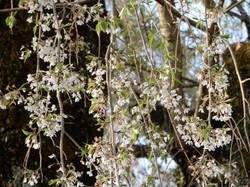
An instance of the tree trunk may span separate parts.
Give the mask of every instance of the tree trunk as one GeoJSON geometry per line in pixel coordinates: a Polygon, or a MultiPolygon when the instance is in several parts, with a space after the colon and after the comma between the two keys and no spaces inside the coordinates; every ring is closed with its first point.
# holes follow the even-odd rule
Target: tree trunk
{"type": "MultiPolygon", "coordinates": [[[[168,0],[163,5],[159,3],[157,3],[158,10],[159,16],[159,20],[161,28],[161,32],[163,37],[164,42],[166,43],[167,49],[170,54],[174,54],[174,56],[179,60],[171,60],[170,64],[173,69],[175,74],[175,78],[181,81],[182,79],[182,73],[177,69],[182,69],[182,54],[180,38],[179,31],[179,26],[177,22],[177,18],[172,14],[171,6],[174,6],[174,1],[172,0],[168,0]]],[[[178,89],[179,94],[183,95],[182,94],[183,92],[182,87],[179,82],[174,82],[172,83],[174,88],[178,89]]]]}
{"type": "MultiPolygon", "coordinates": [[[[176,17],[172,13],[172,9],[174,6],[174,0],[168,0],[163,4],[157,3],[158,10],[162,36],[167,47],[168,53],[173,54],[178,60],[171,60],[170,65],[174,72],[174,80],[172,80],[172,87],[177,90],[179,94],[183,96],[183,88],[180,82],[182,81],[182,72],[177,70],[182,69],[182,54],[180,37],[179,32],[179,26],[176,17]],[[177,78],[178,82],[175,81],[177,78]]],[[[170,151],[172,155],[175,155],[174,159],[178,164],[182,171],[185,178],[183,186],[190,186],[192,179],[191,173],[189,168],[190,162],[187,157],[191,158],[193,154],[194,150],[189,148],[188,150],[183,150],[183,146],[181,146],[182,142],[178,141],[178,135],[175,130],[175,141],[170,151]]],[[[174,129],[176,125],[173,120],[176,114],[171,110],[167,112],[170,118],[174,129]]]]}

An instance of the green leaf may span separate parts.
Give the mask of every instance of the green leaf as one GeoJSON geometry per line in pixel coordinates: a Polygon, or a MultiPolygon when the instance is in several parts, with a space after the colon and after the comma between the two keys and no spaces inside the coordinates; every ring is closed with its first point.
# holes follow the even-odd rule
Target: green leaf
{"type": "Polygon", "coordinates": [[[38,24],[38,14],[36,15],[35,26],[33,28],[33,34],[35,35],[37,30],[38,24]]]}
{"type": "Polygon", "coordinates": [[[52,118],[56,118],[58,116],[55,114],[50,114],[46,116],[45,120],[48,121],[52,119],[52,118]]]}
{"type": "Polygon", "coordinates": [[[33,28],[33,34],[35,35],[37,30],[37,26],[36,24],[33,28]]]}
{"type": "Polygon", "coordinates": [[[94,146],[90,146],[88,152],[88,154],[92,155],[90,154],[92,154],[94,150],[94,146]]]}
{"type": "Polygon", "coordinates": [[[176,78],[174,78],[174,81],[182,85],[183,83],[180,79],[176,78]]]}
{"type": "Polygon", "coordinates": [[[95,86],[96,84],[96,82],[94,81],[90,83],[89,82],[88,88],[91,88],[95,86]]]}
{"type": "Polygon", "coordinates": [[[123,18],[126,14],[127,16],[127,7],[125,5],[121,10],[119,16],[121,18],[123,18]]]}
{"type": "Polygon", "coordinates": [[[135,4],[137,0],[131,0],[131,2],[130,2],[132,6],[135,5],[135,4]]]}
{"type": "Polygon", "coordinates": [[[26,50],[24,57],[24,62],[26,62],[26,61],[31,55],[31,51],[30,50],[26,50]]]}
{"type": "Polygon", "coordinates": [[[18,6],[20,7],[23,6],[24,2],[24,0],[19,0],[18,6]]]}
{"type": "Polygon", "coordinates": [[[235,97],[225,100],[225,103],[231,102],[237,98],[235,97]]]}
{"type": "Polygon", "coordinates": [[[230,34],[225,34],[221,36],[223,37],[222,38],[228,39],[232,37],[231,36],[230,34]]]}
{"type": "Polygon", "coordinates": [[[99,25],[100,22],[98,22],[98,24],[96,26],[96,32],[99,37],[100,37],[101,27],[100,23],[99,25]]]}
{"type": "Polygon", "coordinates": [[[27,136],[30,134],[29,132],[24,130],[23,128],[22,130],[23,134],[27,136]]]}
{"type": "Polygon", "coordinates": [[[114,17],[114,18],[111,19],[110,22],[113,29],[117,29],[118,27],[122,27],[124,24],[124,22],[119,18],[114,17]]]}
{"type": "Polygon", "coordinates": [[[150,37],[152,38],[149,38],[149,47],[152,47],[152,45],[154,42],[154,37],[150,37]]]}
{"type": "Polygon", "coordinates": [[[153,31],[149,33],[149,47],[153,47],[152,46],[155,40],[155,35],[156,33],[157,32],[153,31]]]}
{"type": "Polygon", "coordinates": [[[69,23],[64,24],[63,27],[68,27],[72,25],[73,24],[69,22],[69,23]]]}
{"type": "Polygon", "coordinates": [[[49,181],[49,185],[52,185],[57,183],[59,179],[54,179],[49,181]]]}
{"type": "Polygon", "coordinates": [[[153,14],[150,14],[150,15],[145,18],[144,17],[144,22],[148,22],[152,20],[153,18],[153,14]]]}
{"type": "Polygon", "coordinates": [[[103,19],[100,23],[101,25],[101,29],[102,27],[103,32],[107,32],[106,31],[108,27],[108,25],[106,21],[104,20],[103,19]]]}
{"type": "Polygon", "coordinates": [[[11,29],[13,28],[16,22],[16,18],[14,17],[16,13],[13,14],[13,15],[6,18],[5,21],[6,25],[11,29]]]}
{"type": "Polygon", "coordinates": [[[197,51],[202,52],[203,51],[203,47],[201,46],[197,46],[196,49],[197,51]]]}
{"type": "Polygon", "coordinates": [[[95,109],[98,103],[98,100],[96,98],[92,98],[91,101],[92,103],[89,109],[89,113],[92,113],[95,109]]]}
{"type": "Polygon", "coordinates": [[[100,33],[101,31],[106,32],[106,31],[108,27],[108,25],[106,21],[104,20],[102,20],[98,22],[96,26],[96,31],[99,37],[100,35],[100,33]]]}
{"type": "Polygon", "coordinates": [[[200,26],[201,22],[199,21],[197,21],[195,27],[198,28],[200,26]]]}
{"type": "Polygon", "coordinates": [[[133,141],[136,141],[138,138],[138,134],[134,132],[132,133],[133,141]]]}
{"type": "Polygon", "coordinates": [[[124,90],[126,89],[120,91],[121,95],[123,95],[126,99],[129,95],[129,94],[128,90],[124,90]]]}
{"type": "Polygon", "coordinates": [[[179,72],[183,72],[183,69],[179,68],[175,67],[177,68],[174,68],[175,70],[179,72]]]}
{"type": "Polygon", "coordinates": [[[206,121],[204,120],[201,121],[201,126],[204,127],[208,126],[207,125],[206,121]]]}
{"type": "Polygon", "coordinates": [[[97,125],[101,125],[100,126],[104,125],[108,123],[108,120],[105,120],[97,119],[97,125]]]}

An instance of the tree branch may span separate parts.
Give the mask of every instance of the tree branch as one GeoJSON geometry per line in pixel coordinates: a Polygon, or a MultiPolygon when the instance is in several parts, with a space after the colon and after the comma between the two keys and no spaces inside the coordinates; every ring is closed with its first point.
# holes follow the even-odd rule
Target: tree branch
{"type": "Polygon", "coordinates": [[[250,39],[250,18],[246,11],[245,10],[242,6],[241,4],[237,4],[237,6],[236,6],[239,11],[241,14],[240,20],[245,23],[248,33],[248,39],[250,39]]]}
{"type": "Polygon", "coordinates": [[[228,14],[237,18],[241,20],[241,15],[237,13],[230,11],[228,11],[228,14]]]}
{"type": "MultiPolygon", "coordinates": [[[[169,5],[171,10],[174,15],[180,19],[185,21],[188,24],[202,31],[206,31],[205,27],[204,25],[193,20],[185,16],[181,13],[173,6],[170,3],[169,5]]],[[[245,1],[246,0],[242,0],[240,1],[239,1],[235,3],[230,4],[224,11],[224,13],[229,13],[229,14],[238,18],[241,20],[242,19],[240,15],[237,14],[230,11],[232,9],[238,5],[239,5],[245,1]]],[[[164,0],[154,0],[163,6],[166,6],[168,2],[164,0]]]]}
{"type": "Polygon", "coordinates": [[[201,30],[201,31],[205,31],[205,26],[203,24],[199,23],[198,23],[195,21],[185,16],[177,10],[174,6],[163,0],[156,0],[156,2],[157,2],[163,6],[166,6],[168,3],[169,8],[170,6],[171,11],[174,15],[180,19],[185,21],[188,25],[189,24],[194,27],[201,30]]]}
{"type": "Polygon", "coordinates": [[[246,0],[242,0],[237,2],[234,3],[234,2],[229,5],[225,10],[224,13],[227,13],[228,12],[235,7],[240,4],[244,2],[246,0]]]}
{"type": "Polygon", "coordinates": [[[10,8],[4,9],[0,9],[0,13],[3,13],[15,11],[27,11],[28,9],[24,7],[21,7],[17,8],[10,8]]]}
{"type": "MultiPolygon", "coordinates": [[[[80,1],[68,3],[58,3],[56,4],[56,8],[63,8],[65,5],[72,6],[76,4],[79,4],[80,5],[92,2],[94,0],[82,0],[80,1]]],[[[26,11],[29,9],[25,7],[17,7],[15,8],[10,8],[4,9],[0,9],[0,13],[3,13],[15,11],[26,11]]]]}

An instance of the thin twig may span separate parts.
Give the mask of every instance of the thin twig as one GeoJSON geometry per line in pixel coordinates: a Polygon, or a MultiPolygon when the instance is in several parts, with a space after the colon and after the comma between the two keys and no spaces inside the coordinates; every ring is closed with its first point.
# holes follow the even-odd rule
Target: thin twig
{"type": "MultiPolygon", "coordinates": [[[[56,95],[59,106],[60,118],[61,129],[60,136],[60,144],[59,142],[60,150],[60,161],[62,172],[62,178],[65,178],[66,174],[65,171],[65,167],[63,151],[64,147],[63,148],[64,140],[64,132],[65,134],[64,125],[64,116],[63,118],[64,112],[63,107],[60,90],[57,90],[56,95]]],[[[59,22],[57,17],[57,13],[56,6],[54,0],[52,0],[52,4],[53,10],[54,18],[57,28],[56,27],[57,31],[56,33],[57,37],[57,62],[59,65],[60,61],[60,47],[61,43],[60,36],[60,27],[59,22]]]]}
{"type": "Polygon", "coordinates": [[[65,171],[64,155],[63,154],[64,151],[63,150],[64,137],[65,131],[64,127],[63,106],[61,98],[60,92],[61,91],[57,90],[57,98],[59,106],[60,116],[61,131],[60,136],[60,141],[59,145],[60,149],[60,162],[63,176],[61,177],[64,178],[66,176],[65,171]]]}
{"type": "Polygon", "coordinates": [[[40,173],[41,177],[40,175],[41,181],[42,184],[43,182],[43,178],[42,163],[43,163],[42,160],[42,138],[40,130],[38,133],[40,145],[39,152],[39,167],[40,173]]]}
{"type": "MultiPolygon", "coordinates": [[[[120,178],[118,172],[118,167],[116,159],[116,155],[117,155],[116,151],[116,147],[114,133],[114,123],[113,119],[114,115],[114,108],[112,96],[112,87],[111,82],[112,76],[111,59],[110,61],[111,49],[112,49],[115,42],[115,32],[111,26],[110,40],[110,44],[109,44],[105,55],[106,69],[106,79],[108,96],[108,100],[110,107],[110,141],[112,148],[112,152],[115,159],[115,175],[117,186],[120,187],[120,178]]],[[[115,6],[115,0],[112,0],[111,3],[111,19],[115,18],[114,17],[115,11],[114,12],[115,6]]],[[[111,171],[110,176],[111,180],[114,180],[113,179],[112,173],[111,171]]],[[[111,181],[111,187],[112,185],[113,187],[113,182],[111,181]]]]}
{"type": "Polygon", "coordinates": [[[12,8],[4,9],[0,9],[0,13],[5,13],[15,11],[26,11],[29,9],[25,7],[20,7],[18,8],[12,8]]]}
{"type": "MultiPolygon", "coordinates": [[[[208,97],[209,101],[208,101],[209,103],[208,104],[209,108],[208,113],[208,126],[211,127],[211,113],[212,101],[212,97],[211,88],[212,84],[211,81],[212,83],[211,77],[212,79],[211,74],[211,60],[209,56],[210,55],[206,53],[205,56],[205,61],[207,61],[209,68],[208,72],[209,76],[209,80],[208,97]]],[[[210,34],[208,28],[208,10],[205,6],[205,17],[206,33],[206,48],[208,48],[210,44],[210,34]]]]}
{"type": "MultiPolygon", "coordinates": [[[[41,130],[39,126],[38,128],[39,140],[40,144],[39,153],[39,166],[41,178],[41,182],[43,182],[43,178],[42,163],[42,141],[41,130]]],[[[38,91],[39,92],[38,88],[39,88],[38,82],[40,69],[40,56],[38,52],[38,47],[36,47],[37,58],[36,61],[36,89],[37,87],[36,92],[36,94],[39,95],[38,91]]],[[[42,32],[42,29],[40,25],[38,27],[38,41],[40,41],[42,32]]],[[[40,18],[42,15],[43,11],[40,12],[40,18]]],[[[47,101],[46,103],[46,114],[47,112],[47,101]]]]}
{"type": "Polygon", "coordinates": [[[250,78],[248,78],[243,80],[242,79],[241,83],[246,83],[244,82],[250,81],[250,78]]]}
{"type": "Polygon", "coordinates": [[[198,92],[198,96],[196,105],[194,115],[195,119],[197,116],[199,111],[199,107],[202,100],[203,90],[203,85],[201,84],[201,80],[199,83],[198,92]]]}
{"type": "Polygon", "coordinates": [[[65,134],[72,142],[79,150],[82,150],[82,146],[81,146],[76,142],[74,138],[65,131],[64,132],[65,134]]]}
{"type": "Polygon", "coordinates": [[[238,67],[236,59],[231,47],[227,41],[224,41],[228,48],[230,52],[234,66],[235,70],[238,80],[240,87],[241,95],[242,99],[243,115],[243,124],[245,133],[248,146],[249,151],[250,149],[250,142],[247,129],[247,125],[246,116],[247,118],[246,111],[246,99],[243,86],[241,77],[238,67]]]}
{"type": "Polygon", "coordinates": [[[134,13],[135,11],[136,20],[139,30],[139,32],[143,45],[146,55],[150,63],[152,71],[154,67],[154,64],[150,55],[148,51],[148,50],[144,37],[143,37],[141,25],[139,21],[139,17],[137,11],[133,5],[134,13]]]}
{"type": "Polygon", "coordinates": [[[173,129],[177,139],[178,144],[179,144],[181,148],[180,152],[181,150],[185,156],[187,160],[190,165],[193,165],[189,157],[185,151],[184,146],[183,148],[182,142],[180,138],[179,133],[178,134],[175,124],[174,126],[174,121],[171,117],[170,111],[168,111],[168,115],[170,116],[170,121],[172,125],[173,129]]]}
{"type": "MultiPolygon", "coordinates": [[[[11,9],[13,9],[13,0],[11,0],[11,9]]],[[[11,33],[13,36],[13,31],[11,27],[11,33]]],[[[11,16],[13,16],[13,11],[11,11],[11,16]]]]}

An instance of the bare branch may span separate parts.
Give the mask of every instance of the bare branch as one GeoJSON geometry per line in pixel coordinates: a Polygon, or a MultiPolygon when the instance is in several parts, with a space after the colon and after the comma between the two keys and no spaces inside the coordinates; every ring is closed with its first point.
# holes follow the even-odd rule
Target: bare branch
{"type": "Polygon", "coordinates": [[[250,78],[248,78],[243,80],[242,79],[241,83],[246,83],[244,82],[250,81],[250,78]]]}
{"type": "Polygon", "coordinates": [[[28,9],[24,7],[20,7],[18,8],[12,8],[4,9],[0,9],[0,13],[3,13],[15,11],[24,11],[28,10],[28,9]]]}
{"type": "MultiPolygon", "coordinates": [[[[56,95],[59,106],[60,118],[61,131],[60,134],[60,143],[59,141],[60,147],[60,162],[62,170],[63,177],[66,177],[66,173],[65,164],[63,153],[64,145],[64,137],[65,131],[64,127],[65,123],[64,124],[64,119],[63,114],[64,116],[64,110],[62,102],[60,90],[57,90],[57,95],[56,95]]],[[[57,28],[56,33],[57,31],[57,62],[58,64],[61,62],[60,59],[60,49],[61,41],[59,35],[60,37],[60,25],[57,17],[57,13],[56,6],[54,0],[52,0],[52,5],[54,17],[57,28]]]]}
{"type": "Polygon", "coordinates": [[[246,0],[243,0],[239,1],[235,3],[230,4],[225,10],[224,13],[227,13],[228,12],[235,7],[240,4],[244,2],[246,0]]]}
{"type": "MultiPolygon", "coordinates": [[[[171,11],[174,15],[180,19],[185,21],[188,25],[189,24],[194,27],[201,30],[201,31],[205,31],[205,27],[204,25],[193,20],[185,16],[176,9],[173,5],[169,4],[168,6],[170,6],[171,11]]],[[[163,6],[166,6],[167,4],[167,2],[163,0],[156,0],[156,2],[157,2],[163,6]]]]}
{"type": "Polygon", "coordinates": [[[241,15],[239,18],[240,20],[246,24],[246,26],[248,33],[248,37],[250,40],[250,18],[246,11],[245,10],[242,6],[241,4],[237,4],[236,6],[241,15]]]}
{"type": "Polygon", "coordinates": [[[230,11],[228,11],[228,14],[237,18],[241,20],[241,15],[237,13],[230,11]]]}
{"type": "MultiPolygon", "coordinates": [[[[188,24],[202,31],[206,31],[206,27],[202,24],[195,21],[185,16],[181,13],[173,6],[170,4],[169,3],[170,7],[170,8],[173,14],[180,19],[185,21],[188,24]]],[[[245,1],[246,0],[242,0],[240,1],[239,1],[235,3],[230,4],[224,11],[224,13],[229,13],[229,14],[238,18],[241,20],[242,18],[240,15],[233,12],[230,10],[232,9],[238,5],[239,5],[245,1]]],[[[163,6],[164,6],[168,3],[166,1],[162,0],[156,0],[156,2],[157,2],[163,6]]]]}

